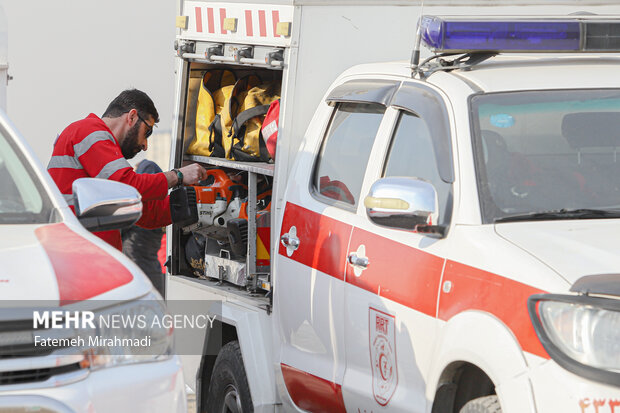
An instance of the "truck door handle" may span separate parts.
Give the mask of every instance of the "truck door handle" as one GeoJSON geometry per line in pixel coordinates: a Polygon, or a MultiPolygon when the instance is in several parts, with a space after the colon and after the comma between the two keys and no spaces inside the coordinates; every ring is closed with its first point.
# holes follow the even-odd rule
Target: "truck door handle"
{"type": "Polygon", "coordinates": [[[352,253],[348,256],[348,260],[349,264],[355,267],[362,269],[366,269],[369,265],[369,261],[367,257],[359,257],[356,253],[352,253]]]}
{"type": "Polygon", "coordinates": [[[291,257],[293,253],[297,250],[300,245],[300,241],[297,235],[297,230],[295,226],[291,226],[288,232],[282,235],[280,239],[283,245],[286,249],[287,257],[291,257]]]}
{"type": "Polygon", "coordinates": [[[299,247],[300,243],[299,239],[293,235],[289,234],[285,234],[281,236],[281,240],[282,244],[286,247],[295,249],[295,250],[299,247]]]}

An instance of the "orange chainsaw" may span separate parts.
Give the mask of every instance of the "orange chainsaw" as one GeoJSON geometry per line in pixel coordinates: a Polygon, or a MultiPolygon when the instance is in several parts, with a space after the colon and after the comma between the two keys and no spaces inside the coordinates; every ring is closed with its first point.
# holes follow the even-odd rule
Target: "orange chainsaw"
{"type": "MultiPolygon", "coordinates": [[[[244,220],[247,228],[247,186],[243,184],[234,182],[224,170],[218,169],[209,169],[207,173],[207,178],[201,181],[198,185],[187,187],[189,197],[192,201],[194,193],[197,217],[197,222],[184,227],[184,231],[197,233],[221,241],[229,241],[229,221],[235,220],[234,229],[244,225],[238,221],[244,220]]],[[[271,191],[263,184],[263,188],[259,187],[259,193],[257,197],[257,207],[258,215],[263,215],[265,211],[270,211],[271,191]]]]}

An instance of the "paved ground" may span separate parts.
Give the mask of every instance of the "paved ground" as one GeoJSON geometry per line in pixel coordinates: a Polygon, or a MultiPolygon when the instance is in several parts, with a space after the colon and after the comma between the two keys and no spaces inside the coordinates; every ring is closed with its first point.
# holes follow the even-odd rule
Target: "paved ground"
{"type": "Polygon", "coordinates": [[[196,407],[195,394],[188,394],[187,397],[187,413],[196,413],[196,407]]]}

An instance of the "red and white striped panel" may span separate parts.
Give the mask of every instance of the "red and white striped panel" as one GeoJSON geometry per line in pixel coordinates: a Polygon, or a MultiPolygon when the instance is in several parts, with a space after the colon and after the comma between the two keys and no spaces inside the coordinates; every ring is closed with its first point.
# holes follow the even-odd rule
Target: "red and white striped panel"
{"type": "Polygon", "coordinates": [[[276,34],[276,27],[279,22],[293,22],[293,6],[273,5],[266,4],[224,3],[197,1],[184,1],[183,15],[188,17],[187,30],[182,30],[181,37],[186,39],[247,44],[254,44],[285,47],[290,44],[290,38],[276,34]],[[224,21],[228,18],[237,18],[236,31],[229,31],[224,29],[224,21]]]}

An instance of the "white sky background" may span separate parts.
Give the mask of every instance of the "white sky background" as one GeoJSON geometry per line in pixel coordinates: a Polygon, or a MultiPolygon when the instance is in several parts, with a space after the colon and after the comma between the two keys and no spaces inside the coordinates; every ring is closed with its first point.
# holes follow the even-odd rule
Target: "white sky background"
{"type": "Polygon", "coordinates": [[[0,0],[8,23],[8,42],[9,74],[14,78],[9,82],[7,109],[9,116],[44,165],[48,163],[55,138],[67,125],[92,113],[101,116],[110,101],[126,88],[134,87],[143,90],[153,99],[160,115],[160,122],[156,132],[171,130],[174,88],[174,72],[175,0],[0,0]]]}

